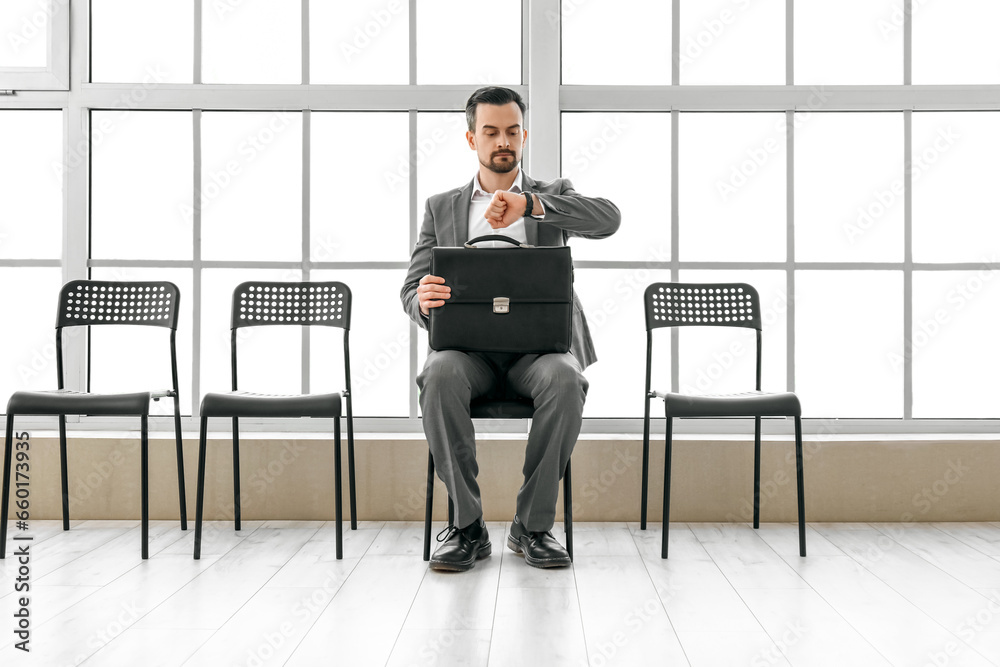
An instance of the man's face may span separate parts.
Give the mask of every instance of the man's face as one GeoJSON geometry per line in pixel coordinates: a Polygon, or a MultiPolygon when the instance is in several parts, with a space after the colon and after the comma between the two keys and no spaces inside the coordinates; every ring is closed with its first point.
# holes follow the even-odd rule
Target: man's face
{"type": "Polygon", "coordinates": [[[523,118],[519,107],[514,101],[504,105],[478,104],[476,112],[476,133],[466,132],[470,148],[476,151],[480,164],[484,167],[496,173],[507,173],[515,169],[521,160],[523,148],[527,134],[523,127],[523,118]]]}

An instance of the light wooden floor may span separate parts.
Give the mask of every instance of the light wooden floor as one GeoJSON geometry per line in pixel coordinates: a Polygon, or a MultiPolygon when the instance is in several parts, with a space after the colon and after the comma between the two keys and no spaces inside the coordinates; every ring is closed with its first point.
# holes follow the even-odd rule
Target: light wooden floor
{"type": "Polygon", "coordinates": [[[431,573],[421,558],[421,523],[362,523],[356,532],[345,531],[345,560],[335,561],[332,522],[251,522],[238,534],[227,524],[206,524],[202,561],[191,559],[193,529],[183,534],[175,523],[153,522],[150,560],[140,561],[138,522],[79,521],[65,534],[57,521],[32,521],[32,654],[13,650],[14,559],[0,563],[0,665],[350,665],[560,666],[565,665],[846,666],[1000,665],[1000,524],[810,524],[807,559],[798,558],[795,525],[770,524],[755,532],[744,524],[672,524],[670,560],[659,559],[660,525],[641,533],[637,524],[576,524],[576,562],[570,570],[534,570],[504,547],[507,525],[489,524],[495,552],[468,574],[431,573]]]}

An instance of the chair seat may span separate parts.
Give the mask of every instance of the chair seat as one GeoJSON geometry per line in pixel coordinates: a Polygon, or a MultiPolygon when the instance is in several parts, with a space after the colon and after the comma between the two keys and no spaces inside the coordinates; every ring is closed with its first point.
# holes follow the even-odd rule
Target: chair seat
{"type": "Polygon", "coordinates": [[[202,400],[200,414],[204,417],[323,417],[339,418],[341,414],[341,393],[293,395],[273,395],[245,392],[207,393],[202,400]]]}
{"type": "Polygon", "coordinates": [[[801,407],[797,396],[792,392],[772,393],[754,391],[742,393],[723,395],[692,395],[668,393],[664,396],[665,411],[667,417],[756,417],[773,416],[796,417],[801,416],[801,407]]]}
{"type": "Polygon", "coordinates": [[[152,392],[147,391],[134,393],[100,394],[65,390],[52,390],[50,391],[19,391],[14,393],[8,402],[7,411],[8,415],[56,415],[81,414],[106,416],[111,415],[148,415],[150,401],[152,392]]]}
{"type": "Polygon", "coordinates": [[[527,399],[490,399],[480,398],[472,401],[470,405],[470,414],[472,418],[483,419],[524,419],[531,418],[535,412],[533,402],[527,399]]]}

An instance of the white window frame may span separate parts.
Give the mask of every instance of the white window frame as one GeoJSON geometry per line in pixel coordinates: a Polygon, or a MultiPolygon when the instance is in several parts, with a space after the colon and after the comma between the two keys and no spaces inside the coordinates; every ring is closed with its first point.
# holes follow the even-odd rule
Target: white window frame
{"type": "Polygon", "coordinates": [[[65,91],[70,89],[70,41],[71,7],[71,0],[38,0],[45,3],[45,8],[38,10],[46,15],[47,63],[45,67],[0,67],[0,89],[5,95],[16,94],[20,91],[65,91]]]}
{"type": "MultiPolygon", "coordinates": [[[[830,96],[825,111],[899,111],[909,131],[914,110],[1000,110],[1000,86],[911,86],[910,0],[905,2],[904,83],[896,86],[830,86],[823,88],[792,85],[793,0],[787,0],[786,41],[786,86],[679,86],[679,0],[673,0],[673,84],[668,86],[567,86],[561,85],[560,0],[522,0],[522,84],[514,87],[527,98],[532,136],[524,159],[534,177],[546,180],[560,176],[561,113],[580,111],[628,112],[650,111],[671,112],[675,168],[679,113],[690,111],[770,111],[788,114],[812,109],[819,92],[830,96]]],[[[128,104],[137,110],[248,110],[401,111],[409,113],[410,151],[416,163],[418,112],[462,109],[473,86],[416,85],[416,0],[409,0],[410,68],[408,85],[199,85],[202,0],[195,0],[195,83],[160,85],[128,104]]],[[[794,270],[893,268],[904,272],[904,341],[912,340],[912,278],[914,270],[952,270],[984,266],[915,264],[912,259],[911,187],[907,181],[906,248],[905,260],[897,265],[795,262],[792,191],[794,135],[787,143],[789,165],[788,258],[780,263],[679,262],[676,199],[671,203],[672,259],[652,265],[644,261],[578,261],[579,268],[656,268],[669,270],[675,279],[683,269],[779,268],[789,275],[788,388],[794,391],[794,270]]],[[[0,97],[0,108],[51,108],[65,111],[65,150],[68,159],[75,147],[86,146],[90,110],[116,108],[138,88],[137,84],[97,84],[89,82],[89,2],[73,4],[72,87],[67,93],[27,93],[10,98],[0,97]]],[[[91,260],[88,256],[89,169],[73,169],[66,176],[63,279],[87,278],[91,268],[113,266],[195,268],[193,301],[195,317],[193,371],[199,364],[200,269],[209,266],[196,255],[192,261],[139,261],[91,260]]],[[[805,432],[811,434],[1000,434],[1000,419],[912,419],[912,366],[906,354],[904,419],[809,419],[806,406],[805,432]]],[[[417,414],[417,328],[411,323],[408,418],[360,418],[355,420],[358,433],[421,433],[421,424],[417,414]]],[[[81,337],[66,341],[67,387],[84,388],[87,374],[86,341],[81,337]]],[[[247,430],[309,433],[329,430],[320,420],[245,420],[247,430]]],[[[746,420],[681,420],[675,427],[678,433],[746,433],[746,420]]],[[[585,419],[584,434],[641,434],[641,418],[585,419]]],[[[346,268],[400,268],[405,262],[311,262],[307,256],[297,266],[307,280],[311,270],[346,268]]],[[[73,428],[103,431],[130,430],[133,425],[125,418],[69,418],[73,428]]],[[[415,243],[422,207],[417,200],[416,179],[410,179],[410,243],[415,243]]],[[[303,81],[308,82],[309,30],[308,0],[303,0],[303,81]]],[[[528,421],[512,420],[488,424],[491,432],[526,432],[528,421]]],[[[196,413],[200,395],[197,373],[193,373],[192,395],[184,398],[185,409],[196,413]]],[[[791,433],[790,420],[767,420],[767,433],[791,433]]],[[[172,430],[170,417],[150,418],[153,430],[172,430]]],[[[272,267],[272,262],[214,262],[210,265],[272,267]]],[[[23,418],[24,427],[52,428],[52,420],[23,418]]],[[[0,265],[47,266],[52,263],[12,260],[0,265]]],[[[197,417],[185,418],[185,430],[197,430],[197,417]]],[[[675,390],[678,346],[672,345],[675,390]]],[[[641,412],[636,386],[636,415],[641,412]]],[[[274,268],[283,268],[287,262],[273,262],[274,268]]],[[[399,308],[395,298],[385,306],[399,308]]],[[[908,134],[906,156],[912,150],[908,134]]],[[[224,432],[226,424],[212,425],[224,432]]],[[[655,422],[662,433],[662,418],[655,422]]]]}

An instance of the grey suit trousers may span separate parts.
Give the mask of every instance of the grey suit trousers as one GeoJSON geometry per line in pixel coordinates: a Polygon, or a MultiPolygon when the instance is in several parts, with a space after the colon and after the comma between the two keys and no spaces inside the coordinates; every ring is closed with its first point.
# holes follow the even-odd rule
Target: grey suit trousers
{"type": "Polygon", "coordinates": [[[438,475],[444,483],[455,507],[455,525],[462,529],[481,517],[483,513],[477,476],[479,471],[476,455],[475,431],[470,416],[471,399],[502,391],[532,398],[535,408],[523,466],[524,481],[517,497],[517,516],[529,532],[550,530],[554,523],[560,482],[580,431],[588,383],[577,360],[570,354],[534,354],[468,353],[457,351],[431,351],[417,380],[423,425],[438,475]]]}

